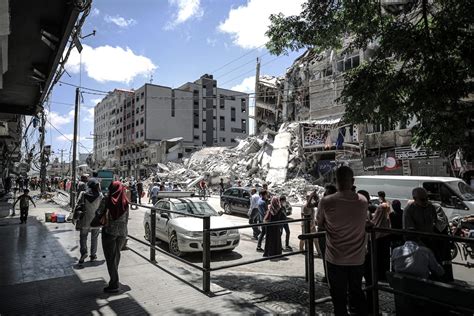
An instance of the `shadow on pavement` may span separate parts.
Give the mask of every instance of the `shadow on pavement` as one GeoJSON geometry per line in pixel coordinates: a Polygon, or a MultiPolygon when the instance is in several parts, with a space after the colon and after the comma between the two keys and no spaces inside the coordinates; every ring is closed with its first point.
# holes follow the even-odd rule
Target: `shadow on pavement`
{"type": "MultiPolygon", "coordinates": [[[[0,315],[19,314],[25,315],[50,314],[58,315],[85,314],[122,314],[147,315],[148,313],[136,300],[126,293],[131,288],[125,285],[122,291],[109,302],[103,292],[106,282],[101,278],[87,281],[83,281],[74,273],[73,266],[76,260],[69,255],[54,236],[36,217],[30,216],[27,225],[20,225],[17,218],[0,218],[0,248],[2,252],[0,259],[0,295],[1,299],[0,310],[0,315]]],[[[99,266],[104,263],[104,260],[90,263],[99,266]]],[[[108,277],[105,273],[104,277],[108,277]]]]}

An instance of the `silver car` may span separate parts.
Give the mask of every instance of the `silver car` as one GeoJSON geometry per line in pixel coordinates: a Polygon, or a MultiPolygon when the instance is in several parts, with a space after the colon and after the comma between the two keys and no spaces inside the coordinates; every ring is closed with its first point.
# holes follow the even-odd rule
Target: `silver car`
{"type": "MultiPolygon", "coordinates": [[[[156,215],[156,238],[169,244],[169,249],[172,254],[179,256],[189,252],[201,252],[203,240],[203,220],[195,217],[186,216],[186,214],[204,215],[210,215],[211,223],[211,228],[228,227],[234,226],[231,222],[221,217],[219,213],[212,208],[206,201],[202,201],[196,198],[175,198],[158,201],[155,206],[159,209],[156,215]],[[166,212],[168,210],[183,213],[177,214],[166,212]]],[[[240,232],[236,229],[224,229],[223,231],[211,232],[211,250],[226,250],[231,251],[240,244],[240,232]]],[[[150,210],[147,210],[144,217],[145,238],[150,241],[151,235],[151,231],[150,210]]]]}

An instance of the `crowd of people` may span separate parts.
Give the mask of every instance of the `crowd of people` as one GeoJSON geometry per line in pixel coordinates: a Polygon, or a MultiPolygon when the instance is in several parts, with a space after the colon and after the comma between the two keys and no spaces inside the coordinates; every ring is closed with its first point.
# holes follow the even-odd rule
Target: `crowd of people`
{"type": "MultiPolygon", "coordinates": [[[[366,228],[371,226],[385,228],[403,229],[429,233],[448,234],[448,220],[441,207],[430,203],[425,189],[416,187],[413,191],[413,198],[403,210],[399,200],[388,202],[384,191],[378,192],[378,205],[372,204],[369,193],[363,190],[355,191],[353,170],[344,166],[337,169],[336,175],[337,189],[328,185],[321,201],[313,195],[309,197],[304,209],[311,208],[316,212],[315,227],[311,225],[311,231],[326,231],[325,238],[319,238],[320,253],[325,263],[325,271],[336,315],[348,315],[347,304],[351,313],[358,315],[365,315],[371,311],[372,299],[370,290],[365,294],[362,290],[362,282],[364,278],[367,286],[372,283],[371,250],[371,243],[375,241],[377,250],[377,278],[382,281],[386,280],[386,271],[393,271],[423,278],[429,278],[446,282],[453,281],[453,276],[450,258],[450,246],[449,242],[426,238],[405,237],[384,232],[375,232],[375,240],[369,240],[366,228]]],[[[305,210],[304,213],[313,216],[310,210],[305,210]]]]}
{"type": "MultiPolygon", "coordinates": [[[[325,231],[325,237],[314,239],[314,248],[317,256],[324,260],[325,275],[322,281],[328,283],[336,315],[348,315],[347,305],[351,314],[364,315],[371,312],[372,302],[371,292],[363,293],[362,284],[364,279],[367,286],[372,283],[371,250],[371,242],[376,244],[377,280],[386,281],[386,272],[391,271],[408,274],[413,276],[447,282],[453,281],[453,276],[450,253],[451,246],[450,242],[426,237],[420,238],[391,234],[387,232],[375,232],[375,240],[370,240],[367,228],[373,227],[401,229],[445,235],[449,235],[449,222],[441,206],[428,202],[428,192],[422,188],[413,188],[412,199],[403,210],[399,200],[387,201],[385,191],[378,192],[378,202],[373,201],[367,191],[357,189],[354,185],[354,173],[349,167],[343,166],[336,170],[336,186],[331,184],[325,186],[324,194],[321,198],[316,191],[308,195],[302,209],[301,216],[310,220],[310,232],[325,231]]],[[[259,192],[256,188],[251,189],[250,206],[248,213],[250,224],[268,223],[287,219],[283,201],[287,199],[283,196],[271,196],[265,184],[259,192]]],[[[257,252],[263,252],[264,257],[274,256],[282,254],[283,249],[291,251],[289,243],[289,224],[267,226],[253,225],[253,236],[257,241],[257,252]],[[286,231],[285,248],[282,247],[282,233],[286,231]]],[[[300,242],[299,251],[304,250],[304,243],[300,242]]]]}

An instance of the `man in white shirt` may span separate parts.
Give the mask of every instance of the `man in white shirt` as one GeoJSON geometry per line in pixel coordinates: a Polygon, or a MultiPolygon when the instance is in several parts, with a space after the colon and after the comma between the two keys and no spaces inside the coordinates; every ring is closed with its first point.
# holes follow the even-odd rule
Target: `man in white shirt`
{"type": "MultiPolygon", "coordinates": [[[[260,197],[255,188],[252,188],[251,190],[250,205],[248,213],[249,219],[249,224],[255,224],[261,222],[259,218],[258,203],[260,197]]],[[[257,239],[261,232],[258,226],[254,226],[256,227],[252,227],[253,231],[253,236],[256,240],[257,239]]]]}

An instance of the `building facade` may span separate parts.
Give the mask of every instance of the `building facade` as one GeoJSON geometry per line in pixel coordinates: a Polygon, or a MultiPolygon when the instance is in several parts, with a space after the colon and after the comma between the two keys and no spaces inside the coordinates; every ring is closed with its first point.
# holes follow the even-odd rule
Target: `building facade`
{"type": "Polygon", "coordinates": [[[156,151],[154,144],[179,138],[184,152],[189,152],[196,148],[207,146],[229,146],[236,145],[236,139],[248,136],[248,94],[236,91],[218,88],[217,83],[210,75],[205,75],[194,82],[189,82],[176,89],[148,83],[134,91],[130,91],[116,90],[97,104],[95,112],[96,116],[94,122],[94,153],[96,162],[101,161],[99,165],[112,169],[121,176],[130,176],[141,177],[147,175],[156,168],[156,158],[150,158],[156,151]]]}

